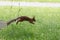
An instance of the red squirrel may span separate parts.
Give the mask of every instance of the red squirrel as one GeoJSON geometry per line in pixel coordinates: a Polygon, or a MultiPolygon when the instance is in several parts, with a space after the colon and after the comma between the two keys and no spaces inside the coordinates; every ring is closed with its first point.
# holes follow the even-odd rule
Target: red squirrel
{"type": "Polygon", "coordinates": [[[7,25],[11,24],[12,22],[17,21],[16,24],[18,24],[20,22],[27,21],[33,24],[34,24],[35,20],[36,22],[35,17],[31,18],[30,18],[26,16],[22,16],[20,17],[19,17],[8,22],[7,21],[7,25]]]}
{"type": "Polygon", "coordinates": [[[16,24],[18,24],[18,22],[28,21],[29,22],[33,24],[34,24],[35,20],[36,22],[35,17],[31,18],[30,18],[26,16],[20,16],[22,17],[18,17],[17,20],[16,24]]]}

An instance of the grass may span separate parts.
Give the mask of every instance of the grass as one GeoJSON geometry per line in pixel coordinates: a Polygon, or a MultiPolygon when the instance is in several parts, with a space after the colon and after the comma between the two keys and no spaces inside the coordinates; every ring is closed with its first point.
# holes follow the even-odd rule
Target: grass
{"type": "Polygon", "coordinates": [[[1,1],[19,1],[30,2],[60,2],[60,0],[0,0],[1,1]]]}
{"type": "Polygon", "coordinates": [[[0,19],[3,20],[7,21],[11,19],[15,18],[19,16],[25,15],[31,17],[35,16],[36,17],[36,21],[34,25],[29,23],[30,22],[26,22],[26,21],[18,24],[17,26],[15,23],[15,22],[9,25],[8,27],[1,30],[0,31],[0,39],[3,40],[60,40],[60,8],[42,8],[38,7],[40,8],[34,7],[21,7],[21,10],[18,14],[18,11],[19,7],[13,7],[12,9],[9,7],[0,7],[0,19]]]}

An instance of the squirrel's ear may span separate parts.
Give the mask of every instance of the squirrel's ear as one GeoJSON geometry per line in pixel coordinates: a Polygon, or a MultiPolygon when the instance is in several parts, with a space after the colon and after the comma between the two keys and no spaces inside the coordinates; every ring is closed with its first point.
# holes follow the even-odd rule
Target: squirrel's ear
{"type": "Polygon", "coordinates": [[[35,16],[33,16],[33,19],[35,19],[35,16]]]}
{"type": "Polygon", "coordinates": [[[35,18],[35,16],[33,16],[33,20],[36,21],[35,18]]]}

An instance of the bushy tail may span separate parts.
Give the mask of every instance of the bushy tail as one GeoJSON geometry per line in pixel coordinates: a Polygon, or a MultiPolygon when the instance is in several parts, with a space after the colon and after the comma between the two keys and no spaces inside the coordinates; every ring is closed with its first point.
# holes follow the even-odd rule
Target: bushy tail
{"type": "Polygon", "coordinates": [[[16,21],[18,19],[14,19],[10,20],[8,23],[7,21],[7,25],[11,24],[11,23],[16,21]]]}
{"type": "Polygon", "coordinates": [[[7,22],[7,25],[11,24],[11,23],[16,21],[21,17],[17,17],[19,18],[13,19],[7,22]]]}

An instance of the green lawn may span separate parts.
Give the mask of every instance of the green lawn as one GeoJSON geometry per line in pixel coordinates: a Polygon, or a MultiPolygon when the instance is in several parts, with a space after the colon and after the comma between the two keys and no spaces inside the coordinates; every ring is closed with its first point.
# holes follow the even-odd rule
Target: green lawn
{"type": "Polygon", "coordinates": [[[11,19],[16,18],[16,17],[24,15],[25,17],[25,15],[31,17],[35,16],[36,18],[36,20],[35,24],[30,24],[30,23],[25,21],[25,22],[20,23],[17,25],[16,26],[15,22],[8,26],[8,27],[1,30],[0,31],[0,40],[60,40],[60,8],[45,8],[47,7],[43,8],[31,7],[21,7],[21,10],[18,14],[18,11],[19,7],[13,7],[11,10],[10,7],[0,7],[0,19],[7,21],[11,19]]]}
{"type": "Polygon", "coordinates": [[[60,2],[60,0],[0,0],[1,1],[20,1],[31,2],[60,2]]]}

